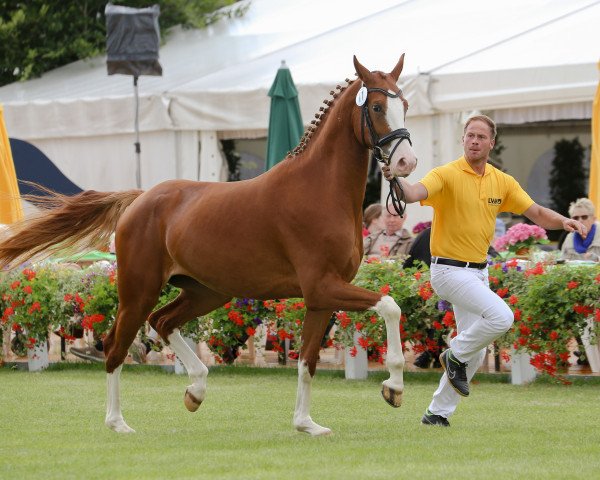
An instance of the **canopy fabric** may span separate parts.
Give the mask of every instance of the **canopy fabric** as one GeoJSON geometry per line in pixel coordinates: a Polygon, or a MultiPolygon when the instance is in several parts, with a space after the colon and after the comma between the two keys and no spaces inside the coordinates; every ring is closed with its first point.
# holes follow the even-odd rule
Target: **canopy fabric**
{"type": "Polygon", "coordinates": [[[266,168],[269,169],[282,160],[299,142],[304,130],[298,98],[298,92],[296,88],[289,68],[283,64],[277,71],[275,79],[268,93],[271,98],[269,125],[267,139],[267,147],[266,168]]]}
{"type": "MultiPolygon", "coordinates": [[[[593,104],[592,129],[592,145],[589,176],[589,198],[594,203],[596,211],[596,215],[600,217],[600,80],[599,80],[593,104]]],[[[600,72],[600,63],[599,61],[598,66],[600,72]]]]}
{"type": "Polygon", "coordinates": [[[0,103],[0,194],[1,198],[0,205],[0,224],[11,224],[23,218],[23,212],[19,196],[20,195],[17,180],[9,139],[5,125],[4,118],[3,107],[0,103]]]}
{"type": "MultiPolygon", "coordinates": [[[[428,114],[437,111],[522,107],[530,105],[557,104],[591,100],[596,84],[597,50],[589,38],[594,38],[596,19],[600,17],[599,0],[506,0],[500,8],[473,0],[382,0],[353,8],[345,0],[299,0],[291,4],[277,0],[254,0],[245,16],[221,21],[205,30],[174,31],[160,52],[163,76],[143,78],[140,82],[140,130],[145,133],[160,130],[191,130],[242,131],[268,128],[269,104],[264,95],[272,81],[272,72],[284,57],[293,72],[301,103],[303,118],[309,118],[334,84],[353,74],[352,57],[355,53],[366,66],[383,70],[391,69],[402,52],[407,53],[403,77],[409,81],[410,115],[428,114]],[[417,76],[428,85],[424,95],[418,95],[417,76]]],[[[38,79],[0,87],[0,100],[6,103],[10,131],[19,139],[36,139],[63,136],[94,136],[133,131],[133,80],[127,76],[106,76],[105,56],[59,68],[38,79]]]]}
{"type": "MultiPolygon", "coordinates": [[[[140,133],[143,189],[170,178],[219,180],[218,139],[265,137],[269,122],[269,90],[275,70],[284,58],[293,72],[303,120],[310,120],[334,87],[353,77],[353,54],[370,69],[389,70],[395,65],[401,53],[406,52],[402,89],[410,104],[407,122],[421,160],[416,176],[460,152],[456,134],[461,121],[472,111],[491,111],[497,120],[507,123],[569,119],[590,119],[597,80],[598,49],[594,42],[600,10],[600,0],[503,0],[502,5],[474,0],[384,0],[362,3],[359,9],[346,0],[294,0],[252,0],[245,16],[223,19],[204,30],[174,30],[159,54],[164,76],[140,78],[140,133]]],[[[0,87],[0,102],[5,102],[6,123],[13,137],[29,141],[43,151],[74,183],[84,188],[119,189],[135,187],[134,128],[134,96],[131,76],[106,75],[105,56],[61,67],[37,79],[0,87]]]]}

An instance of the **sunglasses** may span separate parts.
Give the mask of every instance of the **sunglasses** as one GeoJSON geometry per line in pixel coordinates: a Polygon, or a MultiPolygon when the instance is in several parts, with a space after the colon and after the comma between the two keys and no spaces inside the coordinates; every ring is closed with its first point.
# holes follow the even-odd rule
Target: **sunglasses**
{"type": "Polygon", "coordinates": [[[573,219],[577,221],[583,220],[584,221],[588,219],[589,217],[589,215],[583,215],[579,216],[572,216],[572,220],[573,219]]]}

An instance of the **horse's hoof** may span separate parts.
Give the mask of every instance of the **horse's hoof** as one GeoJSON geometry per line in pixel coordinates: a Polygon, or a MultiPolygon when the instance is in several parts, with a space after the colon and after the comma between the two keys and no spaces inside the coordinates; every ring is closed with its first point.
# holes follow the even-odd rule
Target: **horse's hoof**
{"type": "Polygon", "coordinates": [[[384,384],[381,392],[384,399],[388,404],[395,408],[401,407],[402,402],[402,398],[403,392],[401,391],[395,390],[384,384]]]}
{"type": "Polygon", "coordinates": [[[184,396],[184,401],[185,407],[189,410],[187,411],[193,412],[197,411],[203,401],[199,400],[192,395],[187,389],[184,396]]]}
{"type": "Polygon", "coordinates": [[[105,423],[107,427],[114,431],[118,433],[135,433],[135,430],[131,428],[126,424],[124,420],[110,421],[107,420],[105,423]]]}
{"type": "Polygon", "coordinates": [[[297,431],[310,434],[312,436],[327,436],[332,434],[331,429],[319,425],[314,422],[306,422],[302,424],[294,425],[297,431]]]}

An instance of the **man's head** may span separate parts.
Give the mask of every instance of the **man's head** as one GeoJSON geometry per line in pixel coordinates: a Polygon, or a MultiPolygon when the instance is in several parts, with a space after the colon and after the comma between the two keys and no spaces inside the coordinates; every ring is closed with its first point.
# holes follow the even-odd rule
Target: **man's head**
{"type": "Polygon", "coordinates": [[[386,233],[390,235],[398,231],[402,230],[404,223],[406,219],[406,212],[403,217],[396,215],[391,215],[384,206],[382,214],[386,233]]]}
{"type": "Polygon", "coordinates": [[[489,155],[495,144],[496,130],[496,125],[492,119],[484,115],[477,115],[469,118],[465,124],[463,138],[463,145],[465,158],[471,162],[482,161],[488,161],[489,155]]]}
{"type": "Polygon", "coordinates": [[[588,232],[589,232],[596,219],[595,214],[595,208],[593,202],[587,198],[580,198],[570,204],[569,209],[569,214],[572,219],[577,220],[584,224],[588,232]]]}

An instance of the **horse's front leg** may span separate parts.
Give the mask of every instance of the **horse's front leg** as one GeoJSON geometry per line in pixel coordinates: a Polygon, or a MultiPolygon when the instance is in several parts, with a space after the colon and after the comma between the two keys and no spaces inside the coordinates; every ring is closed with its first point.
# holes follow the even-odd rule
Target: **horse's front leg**
{"type": "Polygon", "coordinates": [[[169,346],[174,352],[183,364],[187,371],[192,384],[187,387],[184,397],[184,403],[187,409],[191,412],[195,412],[199,407],[205,398],[207,382],[208,369],[185,341],[181,335],[179,329],[175,329],[168,337],[169,346]]]}
{"type": "Polygon", "coordinates": [[[105,420],[105,424],[111,429],[119,433],[136,433],[133,429],[128,426],[123,417],[120,402],[120,375],[122,368],[122,363],[112,372],[107,374],[107,407],[105,420]]]}
{"type": "Polygon", "coordinates": [[[319,425],[313,421],[310,415],[310,407],[312,379],[316,371],[316,365],[322,339],[332,313],[331,311],[312,311],[308,310],[306,315],[302,333],[302,344],[298,364],[298,384],[297,397],[293,421],[293,425],[298,431],[308,433],[314,436],[318,436],[332,434],[330,429],[319,425]]]}
{"type": "Polygon", "coordinates": [[[403,371],[405,363],[405,359],[402,350],[400,332],[400,324],[401,310],[391,296],[383,296],[377,304],[371,309],[376,311],[385,321],[387,336],[387,346],[386,365],[390,373],[390,378],[384,381],[382,385],[382,394],[387,403],[394,407],[400,407],[402,402],[402,396],[404,388],[403,377],[403,371]]]}

